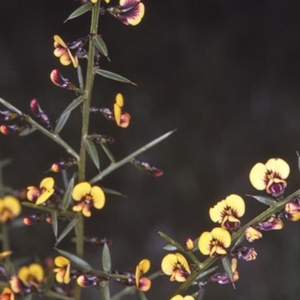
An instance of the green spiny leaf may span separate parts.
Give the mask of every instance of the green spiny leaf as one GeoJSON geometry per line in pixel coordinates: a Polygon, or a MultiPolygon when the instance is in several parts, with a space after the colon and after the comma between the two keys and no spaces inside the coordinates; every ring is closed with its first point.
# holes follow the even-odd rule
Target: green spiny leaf
{"type": "Polygon", "coordinates": [[[91,159],[98,170],[100,170],[100,163],[98,153],[96,148],[93,142],[88,139],[85,138],[84,141],[85,147],[91,159]]]}
{"type": "Polygon", "coordinates": [[[102,54],[106,57],[108,56],[108,52],[107,47],[105,43],[102,38],[98,35],[94,35],[92,38],[92,40],[95,46],[100,52],[102,54]]]}
{"type": "Polygon", "coordinates": [[[92,267],[84,260],[73,254],[63,250],[59,249],[56,248],[57,251],[63,256],[71,261],[74,265],[76,267],[82,271],[84,272],[88,272],[92,270],[92,267]]]}
{"type": "Polygon", "coordinates": [[[224,269],[226,273],[229,277],[231,282],[233,285],[233,287],[235,287],[233,281],[233,275],[231,267],[231,263],[228,257],[229,256],[226,256],[222,258],[222,262],[224,269]]]}
{"type": "Polygon", "coordinates": [[[63,212],[66,211],[72,199],[72,192],[74,185],[75,175],[75,173],[69,182],[68,186],[64,194],[64,196],[61,203],[61,209],[63,212]]]}
{"type": "Polygon", "coordinates": [[[100,284],[99,289],[100,287],[100,292],[103,300],[108,300],[112,299],[110,297],[109,282],[107,281],[102,281],[100,284]]]}
{"type": "Polygon", "coordinates": [[[133,85],[137,85],[135,83],[124,77],[118,74],[105,70],[101,69],[97,69],[96,72],[96,74],[98,74],[102,76],[113,80],[118,81],[125,83],[129,83],[133,85]]]}
{"type": "Polygon", "coordinates": [[[177,250],[177,247],[173,245],[169,244],[163,247],[163,249],[167,251],[173,251],[177,250]]]}
{"type": "Polygon", "coordinates": [[[58,223],[57,216],[57,212],[52,212],[51,214],[52,222],[52,226],[55,238],[57,238],[58,230],[58,223]]]}
{"type": "Polygon", "coordinates": [[[86,3],[82,5],[78,8],[70,15],[69,16],[64,22],[64,23],[71,19],[77,18],[78,17],[82,15],[91,10],[92,10],[92,6],[93,7],[91,3],[89,2],[87,3],[86,3]]]}
{"type": "Polygon", "coordinates": [[[270,197],[257,195],[248,195],[250,194],[246,195],[249,196],[264,204],[269,206],[273,206],[277,204],[277,201],[270,197]]]}
{"type": "Polygon", "coordinates": [[[111,260],[110,251],[108,245],[105,243],[103,247],[102,256],[102,262],[103,270],[106,271],[110,271],[111,269],[111,260]]]}

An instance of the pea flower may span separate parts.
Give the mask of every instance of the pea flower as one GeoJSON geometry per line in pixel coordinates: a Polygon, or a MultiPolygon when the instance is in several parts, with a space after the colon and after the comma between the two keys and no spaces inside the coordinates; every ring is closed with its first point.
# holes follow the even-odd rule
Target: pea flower
{"type": "Polygon", "coordinates": [[[136,266],[135,277],[135,281],[137,288],[144,292],[149,290],[151,286],[151,280],[148,278],[143,276],[150,268],[150,261],[147,259],[143,259],[143,260],[139,262],[140,263],[136,266]]]}
{"type": "Polygon", "coordinates": [[[186,296],[176,295],[169,300],[194,300],[194,298],[192,296],[188,295],[186,296]]]}
{"type": "Polygon", "coordinates": [[[167,275],[171,276],[169,281],[173,281],[184,282],[191,275],[191,271],[189,266],[184,256],[179,253],[175,253],[173,254],[167,254],[163,259],[161,265],[162,271],[167,275]]]}
{"type": "Polygon", "coordinates": [[[254,248],[249,248],[241,246],[234,251],[236,252],[239,259],[242,259],[246,261],[251,261],[256,259],[257,255],[257,253],[254,248]]]}
{"type": "MultiPolygon", "coordinates": [[[[98,2],[98,0],[97,0],[89,0],[94,4],[98,2]]],[[[109,3],[111,1],[109,0],[105,0],[106,3],[109,3]]]]}
{"type": "Polygon", "coordinates": [[[129,126],[130,116],[128,113],[122,113],[122,109],[124,105],[124,100],[122,94],[118,93],[116,96],[116,101],[114,104],[114,118],[118,126],[123,127],[121,128],[126,128],[129,126]]]}
{"type": "Polygon", "coordinates": [[[120,0],[119,2],[119,6],[116,6],[108,8],[107,10],[111,15],[115,17],[123,23],[123,24],[128,25],[134,25],[132,26],[138,25],[141,21],[145,13],[145,8],[144,4],[139,1],[141,0],[120,0]]]}
{"type": "Polygon", "coordinates": [[[205,255],[208,255],[213,258],[217,257],[221,257],[227,254],[226,250],[224,249],[229,247],[231,243],[231,237],[228,231],[220,227],[216,227],[210,232],[203,232],[200,237],[198,242],[198,246],[201,253],[205,255]]]}
{"type": "Polygon", "coordinates": [[[14,292],[9,288],[8,287],[4,287],[4,288],[1,294],[0,295],[0,299],[3,300],[14,300],[15,298],[14,292]]]}
{"type": "Polygon", "coordinates": [[[187,238],[184,245],[186,250],[190,251],[193,250],[194,246],[194,242],[191,238],[187,238]]]}
{"type": "Polygon", "coordinates": [[[33,263],[28,266],[24,266],[19,270],[18,275],[19,279],[26,285],[29,286],[33,286],[37,288],[39,287],[40,283],[42,283],[44,279],[44,271],[41,265],[36,263],[33,263]]]}
{"type": "Polygon", "coordinates": [[[231,194],[230,196],[226,197],[226,199],[219,202],[213,207],[209,209],[209,214],[212,221],[220,223],[222,228],[230,230],[235,229],[240,226],[240,222],[239,218],[244,215],[245,211],[245,203],[243,199],[239,196],[235,194],[231,194]]]}
{"type": "Polygon", "coordinates": [[[91,213],[90,209],[92,205],[93,206],[97,209],[102,209],[105,203],[105,195],[103,191],[100,187],[96,186],[92,186],[87,182],[81,182],[76,185],[73,190],[72,195],[72,196],[75,201],[79,201],[78,205],[73,206],[73,211],[82,211],[83,215],[87,217],[91,217],[91,213]]]}
{"type": "Polygon", "coordinates": [[[284,224],[282,220],[273,216],[270,217],[262,222],[261,221],[258,225],[260,230],[266,231],[275,230],[281,230],[283,228],[284,224]]]}
{"type": "Polygon", "coordinates": [[[5,223],[9,222],[20,214],[21,210],[21,206],[19,200],[12,196],[6,195],[2,200],[0,197],[0,223],[5,223]]]}
{"type": "Polygon", "coordinates": [[[67,89],[72,90],[76,89],[75,83],[74,85],[69,79],[63,77],[59,70],[55,69],[51,72],[50,76],[50,80],[51,78],[52,83],[59,87],[67,89]]]}
{"type": "Polygon", "coordinates": [[[221,284],[226,284],[236,282],[239,278],[239,274],[237,270],[237,259],[233,258],[231,261],[232,278],[232,282],[227,273],[217,273],[211,276],[208,280],[209,282],[221,284]]]}
{"type": "Polygon", "coordinates": [[[267,193],[277,197],[283,193],[288,183],[284,180],[289,176],[290,169],[289,165],[283,160],[279,158],[272,158],[267,161],[266,165],[262,163],[257,163],[251,170],[249,176],[250,181],[254,188],[258,190],[262,190],[266,189],[267,193]]]}
{"type": "Polygon", "coordinates": [[[88,276],[84,274],[81,274],[81,275],[77,277],[76,281],[79,286],[84,288],[93,286],[97,285],[98,281],[98,277],[96,276],[88,276]]]}
{"type": "Polygon", "coordinates": [[[56,281],[60,283],[68,284],[70,281],[70,269],[71,265],[69,260],[62,256],[57,256],[54,261],[54,262],[57,267],[53,270],[56,274],[56,281]]]}
{"type": "Polygon", "coordinates": [[[298,221],[300,218],[300,199],[299,197],[295,197],[293,200],[287,203],[286,203],[285,207],[286,215],[285,213],[286,218],[292,221],[298,221]]]}
{"type": "Polygon", "coordinates": [[[59,58],[62,65],[67,66],[71,64],[72,63],[75,69],[78,67],[78,58],[76,55],[76,53],[81,45],[82,41],[76,41],[72,43],[66,44],[58,35],[54,35],[54,46],[55,50],[54,51],[54,55],[59,58]]]}
{"type": "Polygon", "coordinates": [[[51,177],[45,177],[41,182],[39,188],[32,186],[27,187],[27,197],[29,201],[33,202],[37,205],[42,204],[48,200],[51,197],[55,190],[54,187],[54,179],[51,177]]]}
{"type": "Polygon", "coordinates": [[[252,242],[257,239],[261,238],[262,237],[262,233],[257,229],[251,226],[247,227],[247,228],[245,232],[245,236],[247,240],[247,241],[252,242]]]}

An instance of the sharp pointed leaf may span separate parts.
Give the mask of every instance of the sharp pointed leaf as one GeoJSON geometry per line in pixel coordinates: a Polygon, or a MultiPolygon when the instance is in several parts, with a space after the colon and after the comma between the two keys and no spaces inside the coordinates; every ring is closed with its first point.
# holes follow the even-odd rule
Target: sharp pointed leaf
{"type": "Polygon", "coordinates": [[[167,251],[173,251],[177,250],[177,247],[173,245],[169,244],[163,247],[163,249],[167,251]]]}
{"type": "Polygon", "coordinates": [[[104,192],[108,194],[116,195],[124,198],[126,198],[128,197],[120,192],[116,191],[112,189],[106,188],[101,187],[104,192]]]}
{"type": "Polygon", "coordinates": [[[89,2],[90,3],[86,3],[82,5],[78,8],[71,14],[69,16],[64,22],[67,22],[68,20],[76,18],[82,15],[91,10],[92,10],[92,6],[93,7],[91,3],[89,2]]]}
{"type": "Polygon", "coordinates": [[[59,119],[55,128],[54,133],[57,134],[61,131],[68,119],[70,115],[71,111],[78,107],[83,101],[83,96],[79,96],[79,97],[72,101],[66,108],[62,113],[59,119]]]}
{"type": "Polygon", "coordinates": [[[233,275],[231,267],[231,263],[228,257],[229,256],[226,256],[222,258],[222,262],[224,269],[230,280],[233,285],[233,275]]]}
{"type": "Polygon", "coordinates": [[[67,235],[76,225],[78,221],[77,217],[76,219],[74,219],[66,226],[57,239],[56,244],[56,245],[62,241],[67,235]]]}
{"type": "Polygon", "coordinates": [[[103,247],[102,256],[102,262],[103,270],[106,271],[110,271],[111,269],[111,260],[110,251],[108,245],[105,243],[103,247]]]}
{"type": "Polygon", "coordinates": [[[18,135],[21,136],[26,136],[36,131],[36,128],[34,127],[29,127],[27,128],[26,128],[19,133],[18,135]]]}
{"type": "Polygon", "coordinates": [[[100,52],[100,53],[106,57],[108,56],[108,52],[107,47],[105,43],[102,38],[98,35],[94,35],[92,38],[92,40],[95,46],[100,52]]]}
{"type": "Polygon", "coordinates": [[[49,291],[51,289],[54,282],[55,274],[52,269],[47,275],[45,285],[45,291],[49,291]]]}
{"type": "Polygon", "coordinates": [[[138,293],[140,300],[147,300],[147,298],[145,294],[145,293],[140,290],[138,290],[138,293]]]}
{"type": "Polygon", "coordinates": [[[86,150],[97,169],[100,170],[100,165],[98,153],[96,148],[93,142],[88,139],[84,139],[84,142],[86,150]]]}
{"type": "Polygon", "coordinates": [[[249,196],[264,204],[269,206],[273,206],[277,204],[278,202],[272,198],[271,197],[256,195],[246,195],[249,196]]]}
{"type": "Polygon", "coordinates": [[[69,182],[68,186],[64,194],[64,196],[61,203],[61,209],[63,212],[66,211],[72,199],[72,192],[74,185],[75,175],[75,173],[69,182]]]}
{"type": "Polygon", "coordinates": [[[125,83],[129,83],[135,85],[136,85],[135,83],[124,77],[118,74],[105,70],[101,69],[97,69],[96,72],[96,74],[100,75],[107,78],[117,81],[119,81],[125,83]]]}
{"type": "Polygon", "coordinates": [[[57,238],[58,230],[58,223],[57,216],[57,212],[52,212],[54,213],[51,213],[52,222],[52,226],[55,238],[57,238]]]}
{"type": "Polygon", "coordinates": [[[102,281],[100,284],[100,292],[103,300],[108,300],[112,299],[110,297],[109,282],[107,281],[102,281]]]}
{"type": "Polygon", "coordinates": [[[63,256],[71,261],[74,265],[75,266],[79,269],[84,272],[88,272],[92,270],[92,267],[84,260],[73,254],[66,251],[62,250],[56,248],[57,251],[63,256]]]}

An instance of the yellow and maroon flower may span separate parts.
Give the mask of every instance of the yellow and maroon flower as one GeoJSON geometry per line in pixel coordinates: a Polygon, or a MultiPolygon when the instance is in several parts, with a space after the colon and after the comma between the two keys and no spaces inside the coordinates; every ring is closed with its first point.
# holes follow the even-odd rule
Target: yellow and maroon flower
{"type": "Polygon", "coordinates": [[[262,190],[266,189],[266,192],[275,196],[281,195],[284,191],[288,183],[284,180],[289,176],[290,169],[289,165],[283,160],[279,158],[272,158],[267,161],[266,165],[262,163],[257,163],[251,170],[249,176],[250,181],[254,188],[258,190],[262,190]]]}
{"type": "Polygon", "coordinates": [[[208,255],[213,258],[216,257],[221,257],[227,254],[226,250],[224,249],[229,247],[231,243],[231,237],[228,231],[220,227],[216,227],[210,232],[203,232],[200,237],[198,242],[198,246],[201,253],[205,255],[208,255]]]}
{"type": "Polygon", "coordinates": [[[0,126],[0,132],[5,135],[9,135],[18,134],[22,132],[24,130],[29,128],[29,126],[28,125],[24,125],[12,124],[10,125],[4,124],[0,126]]]}
{"type": "Polygon", "coordinates": [[[179,253],[175,253],[173,254],[167,254],[163,259],[161,265],[162,271],[167,275],[171,276],[169,281],[173,281],[184,282],[191,275],[191,271],[189,266],[184,256],[179,253]]]}
{"type": "Polygon", "coordinates": [[[54,186],[54,179],[51,177],[45,177],[41,182],[39,188],[32,186],[27,187],[27,199],[32,202],[33,202],[37,205],[41,204],[48,200],[54,192],[55,191],[54,186]]]}
{"type": "Polygon", "coordinates": [[[114,104],[114,118],[118,126],[123,127],[121,128],[126,128],[129,126],[130,118],[131,118],[129,114],[127,113],[122,113],[122,109],[124,105],[124,100],[122,94],[118,93],[116,96],[116,101],[114,104]]]}
{"type": "Polygon", "coordinates": [[[194,300],[194,299],[193,297],[189,295],[184,296],[178,295],[176,295],[169,300],[194,300]]]}
{"type": "Polygon", "coordinates": [[[54,262],[57,267],[53,270],[56,274],[56,281],[60,283],[68,284],[70,281],[71,280],[70,275],[70,271],[71,265],[69,260],[62,256],[57,256],[54,261],[54,262]]]}
{"type": "Polygon", "coordinates": [[[0,223],[5,223],[9,222],[20,214],[21,210],[21,206],[19,200],[12,196],[6,195],[2,200],[0,197],[0,223]]]}
{"type": "Polygon", "coordinates": [[[226,284],[236,282],[239,278],[239,274],[237,270],[237,259],[233,258],[231,261],[232,278],[232,282],[231,280],[228,275],[229,274],[223,273],[217,273],[211,276],[208,280],[209,282],[221,284],[226,284]]]}
{"type": "Polygon", "coordinates": [[[134,26],[140,23],[145,13],[145,7],[143,3],[138,0],[120,0],[119,2],[119,6],[111,7],[106,10],[111,14],[111,15],[115,17],[123,23],[127,25],[132,25],[134,26]]]}
{"type": "Polygon", "coordinates": [[[299,197],[295,197],[294,199],[286,204],[285,207],[286,215],[285,213],[286,218],[292,221],[298,221],[300,218],[300,199],[299,197]]]}
{"type": "Polygon", "coordinates": [[[234,251],[236,252],[239,259],[242,259],[246,261],[251,261],[256,259],[257,255],[257,253],[254,248],[249,248],[241,246],[234,251]]]}
{"type": "Polygon", "coordinates": [[[245,236],[247,240],[247,241],[252,242],[257,239],[258,239],[262,237],[262,233],[257,229],[252,226],[251,226],[247,227],[247,228],[245,232],[245,236]]]}
{"type": "Polygon", "coordinates": [[[135,280],[137,288],[144,292],[149,290],[151,286],[151,280],[148,278],[143,276],[150,268],[150,261],[147,259],[143,259],[142,262],[141,260],[137,266],[136,265],[135,280]]]}
{"type": "Polygon", "coordinates": [[[87,217],[91,217],[91,213],[90,209],[93,205],[96,209],[102,209],[105,203],[105,195],[103,191],[100,187],[96,186],[92,186],[87,182],[81,182],[76,185],[73,190],[72,195],[72,196],[75,201],[79,201],[78,205],[73,206],[73,211],[82,211],[83,215],[87,217]]]}
{"type": "Polygon", "coordinates": [[[230,230],[235,229],[240,226],[240,222],[239,218],[244,215],[245,211],[245,205],[244,201],[240,196],[233,194],[232,194],[225,199],[217,203],[214,207],[210,208],[209,213],[210,217],[213,222],[216,222],[221,223],[221,227],[225,229],[229,229],[230,230]]]}
{"type": "Polygon", "coordinates": [[[59,70],[55,69],[51,72],[50,76],[50,80],[51,78],[52,83],[59,87],[71,90],[73,90],[76,88],[75,84],[74,84],[68,79],[63,77],[59,70]]]}
{"type": "Polygon", "coordinates": [[[54,51],[54,55],[59,58],[62,65],[67,66],[71,64],[71,62],[76,69],[78,66],[78,58],[76,55],[76,51],[77,53],[79,47],[81,47],[82,41],[81,43],[77,42],[75,42],[68,44],[63,41],[58,35],[54,35],[54,46],[55,50],[54,51]]]}
{"type": "Polygon", "coordinates": [[[33,286],[38,289],[41,283],[43,282],[44,278],[44,271],[41,265],[36,263],[33,263],[28,266],[24,266],[19,270],[18,275],[19,278],[25,285],[29,286],[33,286]]]}
{"type": "Polygon", "coordinates": [[[261,221],[258,225],[260,230],[266,231],[277,230],[281,230],[283,228],[284,224],[282,220],[281,219],[274,216],[272,216],[270,217],[262,222],[261,221]]]}
{"type": "Polygon", "coordinates": [[[187,238],[185,242],[185,248],[189,251],[193,250],[194,246],[194,242],[191,238],[187,238]]]}
{"type": "Polygon", "coordinates": [[[81,275],[77,277],[76,281],[79,286],[83,288],[91,287],[97,285],[98,281],[98,277],[96,276],[88,276],[84,274],[81,274],[81,275]]]}
{"type": "MultiPolygon", "coordinates": [[[[97,0],[89,0],[94,4],[98,2],[98,0],[97,0]]],[[[109,0],[105,0],[106,3],[109,3],[111,1],[109,0]]]]}
{"type": "Polygon", "coordinates": [[[0,299],[3,300],[14,300],[15,298],[14,293],[10,288],[6,287],[5,286],[0,295],[0,299]]]}

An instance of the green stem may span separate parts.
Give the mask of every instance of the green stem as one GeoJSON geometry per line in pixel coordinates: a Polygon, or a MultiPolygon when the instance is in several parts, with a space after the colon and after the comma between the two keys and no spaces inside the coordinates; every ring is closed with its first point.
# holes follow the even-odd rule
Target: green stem
{"type": "MultiPolygon", "coordinates": [[[[89,43],[88,60],[86,77],[84,97],[83,100],[82,123],[81,141],[80,148],[80,155],[78,177],[79,182],[84,181],[85,179],[86,158],[85,139],[88,134],[89,126],[90,106],[93,86],[94,80],[94,67],[95,47],[92,40],[90,39],[89,43]]],[[[78,213],[79,222],[76,225],[76,252],[78,257],[82,258],[84,253],[84,244],[83,240],[84,234],[84,219],[81,213],[78,213]]],[[[98,31],[99,11],[101,2],[100,0],[92,7],[92,15],[90,31],[91,36],[95,35],[98,31]]],[[[76,300],[80,300],[81,290],[77,285],[76,287],[74,296],[76,300]]],[[[83,83],[80,84],[83,86],[83,83]]]]}

